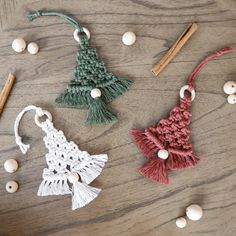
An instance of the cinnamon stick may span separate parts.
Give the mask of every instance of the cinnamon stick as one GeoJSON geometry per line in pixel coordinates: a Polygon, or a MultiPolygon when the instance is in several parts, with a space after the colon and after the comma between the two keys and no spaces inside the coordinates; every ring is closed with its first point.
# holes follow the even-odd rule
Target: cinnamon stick
{"type": "Polygon", "coordinates": [[[197,29],[198,27],[196,23],[193,23],[189,25],[177,40],[174,44],[168,51],[165,55],[158,63],[154,65],[153,69],[151,70],[154,75],[157,76],[168,64],[175,56],[180,50],[184,45],[197,29]]]}
{"type": "Polygon", "coordinates": [[[8,76],[8,78],[2,91],[0,95],[0,114],[1,114],[4,108],[4,106],[9,96],[11,90],[13,86],[15,80],[15,76],[14,75],[10,73],[8,76]]]}

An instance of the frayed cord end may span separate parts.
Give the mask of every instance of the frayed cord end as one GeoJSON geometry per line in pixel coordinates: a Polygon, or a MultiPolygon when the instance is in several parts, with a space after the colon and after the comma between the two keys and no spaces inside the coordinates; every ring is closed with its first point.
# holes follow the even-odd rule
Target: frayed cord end
{"type": "Polygon", "coordinates": [[[30,145],[26,144],[25,145],[22,141],[22,138],[20,137],[16,137],[16,143],[19,147],[22,153],[25,154],[26,154],[28,150],[30,147],[30,145]]]}
{"type": "Polygon", "coordinates": [[[42,16],[42,11],[40,10],[36,11],[31,11],[27,13],[27,18],[29,22],[30,20],[30,22],[39,17],[42,16]]]}
{"type": "Polygon", "coordinates": [[[223,48],[215,52],[215,53],[217,56],[221,56],[222,55],[233,51],[233,48],[228,46],[227,46],[223,48]]]}

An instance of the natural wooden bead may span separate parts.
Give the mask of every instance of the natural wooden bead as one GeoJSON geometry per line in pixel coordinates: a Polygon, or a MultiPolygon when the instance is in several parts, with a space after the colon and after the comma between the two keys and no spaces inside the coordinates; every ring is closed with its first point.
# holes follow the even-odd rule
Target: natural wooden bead
{"type": "Polygon", "coordinates": [[[159,158],[164,159],[164,160],[168,158],[169,154],[167,150],[163,149],[159,150],[157,154],[159,158]]]}
{"type": "Polygon", "coordinates": [[[236,95],[232,94],[227,97],[227,102],[230,104],[235,104],[236,102],[236,95]]]}
{"type": "Polygon", "coordinates": [[[232,81],[229,81],[225,83],[223,89],[225,93],[229,95],[232,94],[236,93],[236,82],[232,81]]]}
{"type": "Polygon", "coordinates": [[[102,97],[101,96],[101,90],[97,88],[95,88],[91,90],[91,94],[90,92],[92,98],[102,97]]]}
{"type": "Polygon", "coordinates": [[[24,51],[26,47],[26,43],[24,39],[20,38],[16,38],[18,39],[14,39],[14,41],[12,43],[12,47],[14,51],[19,53],[24,51]]]}
{"type": "Polygon", "coordinates": [[[203,214],[202,208],[198,205],[197,204],[194,204],[190,205],[188,208],[187,206],[186,213],[187,217],[191,220],[196,221],[201,219],[203,214]]]}
{"type": "Polygon", "coordinates": [[[18,164],[16,160],[14,159],[9,159],[7,160],[6,160],[4,164],[4,168],[7,172],[11,173],[15,172],[18,168],[18,164]]]}
{"type": "Polygon", "coordinates": [[[73,184],[78,181],[79,181],[79,175],[77,173],[73,172],[71,172],[68,177],[68,181],[73,184]]]}
{"type": "Polygon", "coordinates": [[[37,43],[33,42],[32,42],[28,44],[27,49],[30,54],[37,54],[39,50],[39,47],[37,43]]]}
{"type": "Polygon", "coordinates": [[[181,218],[176,219],[176,225],[178,228],[182,228],[186,227],[187,222],[185,218],[183,217],[179,217],[181,218]]]}
{"type": "Polygon", "coordinates": [[[122,39],[122,40],[124,44],[129,46],[135,43],[136,39],[136,35],[132,32],[127,32],[123,34],[122,39]]]}
{"type": "Polygon", "coordinates": [[[6,187],[6,191],[9,193],[13,193],[17,191],[18,189],[18,183],[15,181],[9,181],[8,183],[7,181],[6,187]]]}

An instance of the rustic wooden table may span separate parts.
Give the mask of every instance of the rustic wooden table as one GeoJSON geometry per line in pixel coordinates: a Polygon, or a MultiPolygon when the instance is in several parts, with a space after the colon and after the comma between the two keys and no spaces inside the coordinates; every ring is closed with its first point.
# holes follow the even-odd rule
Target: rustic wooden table
{"type": "Polygon", "coordinates": [[[234,0],[167,1],[153,0],[122,0],[118,1],[106,0],[94,1],[90,0],[72,1],[1,0],[0,11],[1,32],[0,37],[0,85],[4,84],[8,73],[12,71],[17,75],[17,81],[0,120],[0,235],[40,235],[120,236],[139,235],[168,236],[172,235],[211,236],[234,236],[236,229],[236,141],[235,137],[236,127],[236,107],[226,103],[226,97],[221,88],[227,80],[235,80],[236,52],[224,56],[211,62],[200,74],[197,79],[197,96],[192,108],[193,118],[191,126],[192,133],[191,138],[196,153],[203,158],[195,169],[171,172],[169,186],[157,185],[140,176],[136,170],[143,164],[145,160],[134,144],[129,132],[132,126],[143,128],[156,122],[176,104],[180,87],[184,85],[188,75],[201,59],[214,50],[226,45],[236,46],[236,4],[234,0]],[[15,143],[13,125],[16,116],[22,108],[30,104],[35,104],[47,109],[53,114],[55,126],[64,131],[68,138],[80,144],[81,149],[87,150],[91,153],[109,153],[109,160],[102,174],[92,185],[102,187],[103,191],[97,199],[85,208],[75,211],[71,211],[71,196],[36,197],[36,192],[42,178],[41,174],[44,167],[46,150],[42,141],[43,133],[33,122],[33,113],[29,113],[24,117],[20,130],[26,141],[32,145],[27,155],[22,155],[15,143]],[[60,10],[69,13],[91,31],[91,44],[97,47],[99,54],[104,60],[111,71],[119,75],[127,77],[134,81],[131,90],[110,105],[118,113],[119,122],[110,125],[87,127],[83,122],[86,111],[75,109],[62,108],[54,103],[54,99],[63,89],[72,77],[78,47],[72,36],[73,28],[58,17],[42,18],[30,23],[25,18],[26,10],[36,10],[41,8],[60,10]],[[153,64],[162,57],[166,51],[190,22],[198,22],[199,29],[167,68],[156,78],[149,72],[153,64]],[[192,203],[198,203],[204,208],[203,219],[197,222],[189,222],[185,230],[176,228],[175,219],[184,214],[186,206],[192,203]],[[28,41],[36,41],[40,46],[40,52],[35,56],[27,53],[17,54],[11,49],[11,41],[17,37],[22,37],[28,41]],[[14,174],[5,173],[3,166],[4,161],[10,158],[18,159],[20,169],[14,174]],[[137,42],[131,47],[124,46],[121,41],[121,36],[126,31],[134,31],[137,35],[137,42]],[[13,195],[5,192],[5,183],[12,178],[20,183],[19,191],[13,195]]]}

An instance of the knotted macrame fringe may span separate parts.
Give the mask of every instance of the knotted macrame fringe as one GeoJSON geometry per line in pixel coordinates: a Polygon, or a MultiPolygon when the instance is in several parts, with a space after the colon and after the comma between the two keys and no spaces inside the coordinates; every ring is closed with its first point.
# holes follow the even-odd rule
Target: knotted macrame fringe
{"type": "Polygon", "coordinates": [[[61,195],[70,194],[71,192],[68,185],[67,180],[68,179],[62,180],[46,180],[46,179],[42,181],[39,187],[37,194],[39,196],[57,195],[61,195]]]}
{"type": "Polygon", "coordinates": [[[144,155],[147,158],[152,158],[156,153],[158,149],[158,147],[149,139],[148,139],[147,135],[143,132],[137,129],[133,128],[131,131],[132,136],[133,135],[135,142],[137,145],[139,149],[144,155]]]}
{"type": "Polygon", "coordinates": [[[110,86],[105,86],[100,88],[102,92],[102,99],[106,102],[110,102],[114,100],[116,98],[123,95],[126,91],[128,91],[133,82],[127,79],[118,79],[117,77],[117,81],[115,83],[108,85],[110,86]]]}
{"type": "MultiPolygon", "coordinates": [[[[79,86],[78,88],[77,85],[73,85],[73,83],[72,83],[55,99],[56,103],[68,106],[76,107],[81,108],[88,108],[91,103],[93,102],[93,98],[91,97],[90,90],[79,90],[79,86]]],[[[116,83],[111,84],[107,86],[101,87],[97,87],[101,90],[102,94],[101,99],[107,103],[112,101],[116,98],[124,94],[130,87],[133,82],[129,80],[125,79],[119,80],[121,79],[117,79],[116,83]]]]}
{"type": "Polygon", "coordinates": [[[80,176],[82,180],[82,182],[84,182],[87,184],[89,184],[96,178],[101,174],[102,170],[106,163],[108,158],[106,154],[102,154],[98,155],[92,155],[90,156],[91,160],[87,162],[87,163],[84,167],[77,170],[75,169],[78,173],[80,176]]]}
{"type": "Polygon", "coordinates": [[[89,106],[93,101],[93,99],[90,94],[90,91],[81,91],[69,92],[71,91],[67,89],[61,93],[56,99],[55,102],[59,104],[61,104],[67,106],[82,108],[88,108],[89,106]]]}
{"type": "Polygon", "coordinates": [[[38,191],[37,195],[39,196],[60,195],[71,194],[72,196],[72,209],[75,210],[75,209],[83,207],[88,204],[97,197],[101,190],[102,189],[95,188],[88,185],[84,183],[77,181],[72,185],[72,189],[70,189],[68,184],[67,179],[65,180],[51,180],[53,181],[47,180],[43,180],[40,185],[38,191]]]}
{"type": "Polygon", "coordinates": [[[187,155],[181,154],[183,155],[178,154],[170,153],[167,161],[166,164],[167,169],[174,170],[180,169],[193,167],[197,164],[200,159],[200,158],[192,154],[185,154],[187,155]]]}

